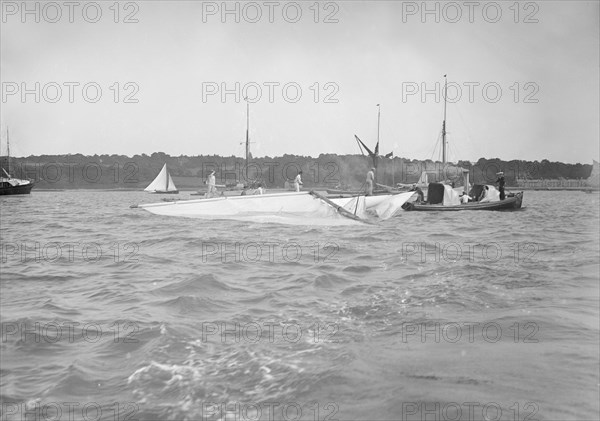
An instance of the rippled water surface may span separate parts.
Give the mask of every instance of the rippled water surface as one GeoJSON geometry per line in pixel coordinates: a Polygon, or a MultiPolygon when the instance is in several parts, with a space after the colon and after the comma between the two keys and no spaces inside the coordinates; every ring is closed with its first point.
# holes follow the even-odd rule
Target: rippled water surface
{"type": "Polygon", "coordinates": [[[49,418],[61,411],[61,419],[101,419],[176,420],[249,419],[355,420],[438,419],[575,420],[599,418],[599,195],[576,192],[525,192],[524,209],[517,212],[406,213],[375,225],[317,227],[160,217],[128,205],[158,199],[140,192],[35,191],[29,196],[1,197],[2,272],[1,277],[1,392],[3,419],[49,418]]]}

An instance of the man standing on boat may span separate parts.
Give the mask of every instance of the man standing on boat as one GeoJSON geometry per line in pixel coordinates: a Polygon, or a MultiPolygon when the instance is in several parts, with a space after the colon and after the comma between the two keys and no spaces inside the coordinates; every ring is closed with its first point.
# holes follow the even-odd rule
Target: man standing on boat
{"type": "Polygon", "coordinates": [[[498,189],[500,193],[500,200],[504,200],[505,198],[505,189],[504,191],[505,185],[505,181],[504,177],[503,172],[499,172],[496,174],[498,177],[499,178],[495,181],[498,183],[499,187],[498,189]]]}
{"type": "Polygon", "coordinates": [[[416,203],[423,203],[425,202],[424,198],[424,194],[422,190],[416,185],[418,184],[413,184],[411,189],[408,191],[414,191],[418,196],[416,203]]]}
{"type": "Polygon", "coordinates": [[[296,177],[294,181],[296,192],[300,192],[300,185],[303,185],[301,178],[302,172],[302,170],[300,170],[296,177]]]}
{"type": "Polygon", "coordinates": [[[373,195],[373,190],[375,178],[375,168],[371,168],[371,170],[367,173],[366,182],[366,196],[370,196],[373,195]]]}
{"type": "Polygon", "coordinates": [[[206,198],[214,197],[216,194],[216,187],[215,170],[211,171],[207,178],[206,185],[207,183],[207,189],[208,189],[206,194],[205,197],[206,198]]]}

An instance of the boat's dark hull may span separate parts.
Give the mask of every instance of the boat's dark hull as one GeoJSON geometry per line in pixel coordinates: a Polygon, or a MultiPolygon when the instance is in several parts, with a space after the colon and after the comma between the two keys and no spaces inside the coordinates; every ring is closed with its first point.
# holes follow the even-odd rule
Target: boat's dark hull
{"type": "Polygon", "coordinates": [[[177,190],[173,191],[155,191],[149,192],[152,194],[179,194],[179,191],[177,190]]]}
{"type": "Polygon", "coordinates": [[[447,206],[439,204],[427,204],[407,203],[403,205],[403,208],[408,211],[454,211],[477,210],[515,210],[521,208],[523,196],[523,192],[520,192],[511,197],[508,197],[501,201],[481,203],[477,202],[473,202],[466,204],[447,206]]]}
{"type": "Polygon", "coordinates": [[[33,181],[32,183],[21,185],[13,186],[7,183],[2,183],[2,186],[0,188],[0,195],[15,195],[30,194],[31,190],[34,185],[33,181]]]}

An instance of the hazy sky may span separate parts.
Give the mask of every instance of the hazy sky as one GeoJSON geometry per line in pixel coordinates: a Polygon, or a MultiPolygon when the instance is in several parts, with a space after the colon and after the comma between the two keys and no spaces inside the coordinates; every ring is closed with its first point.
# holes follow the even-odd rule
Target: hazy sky
{"type": "Polygon", "coordinates": [[[163,1],[107,2],[28,2],[2,1],[1,55],[2,107],[0,116],[4,151],[5,129],[10,128],[12,155],[84,153],[137,155],[143,153],[243,155],[246,123],[245,93],[250,99],[251,148],[255,156],[294,154],[317,156],[321,153],[358,153],[354,133],[370,146],[377,140],[377,105],[381,103],[380,152],[416,159],[438,158],[436,147],[443,117],[443,74],[449,75],[447,122],[450,160],[475,160],[481,157],[590,163],[599,157],[599,1],[487,2],[394,2],[390,1],[288,2],[229,2],[163,1]]]}

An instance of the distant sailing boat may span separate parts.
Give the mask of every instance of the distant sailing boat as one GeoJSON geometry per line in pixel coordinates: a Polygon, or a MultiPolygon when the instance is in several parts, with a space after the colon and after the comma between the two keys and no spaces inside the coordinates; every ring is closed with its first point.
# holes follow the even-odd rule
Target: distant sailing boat
{"type": "Polygon", "coordinates": [[[25,180],[14,178],[10,175],[10,153],[9,132],[7,127],[7,166],[8,171],[2,167],[3,174],[7,176],[5,177],[0,173],[0,195],[30,194],[31,190],[35,183],[31,180],[25,180]]]}
{"type": "Polygon", "coordinates": [[[587,184],[591,186],[596,188],[600,187],[600,165],[598,161],[593,160],[593,166],[592,171],[588,179],[586,180],[587,184]]]}
{"type": "Polygon", "coordinates": [[[171,176],[167,169],[166,162],[157,177],[144,190],[151,193],[168,194],[178,194],[179,192],[175,185],[171,176]]]}

